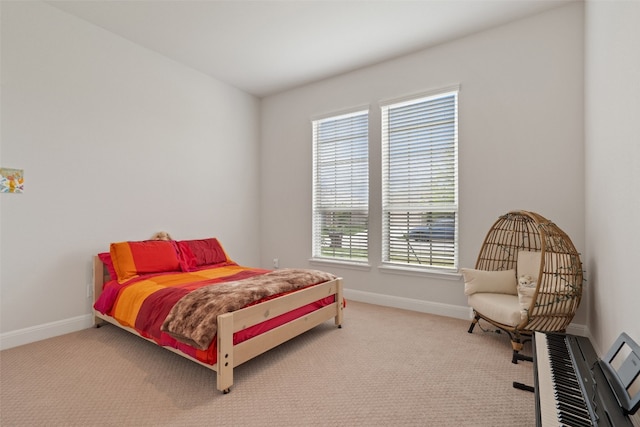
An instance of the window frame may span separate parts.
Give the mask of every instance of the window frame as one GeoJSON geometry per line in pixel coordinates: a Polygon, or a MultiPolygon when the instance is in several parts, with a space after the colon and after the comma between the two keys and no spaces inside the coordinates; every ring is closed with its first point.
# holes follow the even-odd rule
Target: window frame
{"type": "MultiPolygon", "coordinates": [[[[381,149],[382,153],[381,176],[381,251],[381,268],[390,271],[413,273],[432,273],[440,275],[457,274],[459,266],[459,203],[458,152],[459,93],[461,88],[457,85],[428,92],[424,92],[408,96],[381,101],[379,104],[381,117],[381,149]],[[404,207],[390,201],[390,160],[389,111],[407,106],[434,102],[453,97],[453,113],[451,141],[452,145],[451,150],[447,153],[452,161],[450,176],[453,180],[453,191],[447,195],[452,199],[447,203],[417,203],[413,200],[405,201],[404,207]],[[441,244],[447,256],[445,265],[437,265],[432,262],[426,263],[421,263],[419,256],[414,254],[415,260],[411,259],[413,249],[410,239],[410,232],[405,233],[407,262],[392,258],[398,250],[399,234],[392,233],[391,229],[400,230],[393,222],[393,211],[408,213],[407,221],[416,221],[419,216],[410,214],[427,213],[436,214],[440,212],[453,214],[453,239],[448,239],[449,234],[443,232],[446,222],[431,222],[430,232],[441,238],[447,245],[441,244]],[[439,228],[433,224],[440,224],[439,228]]],[[[429,239],[430,249],[420,249],[422,254],[434,254],[434,239],[429,239]]],[[[407,230],[412,230],[407,224],[407,230]]],[[[424,222],[424,217],[419,220],[424,222]]],[[[407,194],[413,194],[410,190],[407,194]]]]}
{"type": "MultiPolygon", "coordinates": [[[[369,206],[370,176],[369,152],[370,146],[369,136],[370,126],[370,107],[367,105],[311,118],[312,134],[312,171],[312,254],[311,261],[317,261],[364,266],[368,266],[370,255],[369,251],[370,235],[370,210],[369,206]],[[327,237],[323,231],[325,223],[320,219],[321,211],[330,212],[331,207],[327,207],[330,203],[321,195],[319,158],[321,149],[320,144],[327,143],[318,140],[319,136],[319,126],[332,121],[348,120],[355,117],[365,118],[365,127],[364,132],[360,129],[360,142],[351,141],[352,147],[361,154],[360,163],[364,162],[364,173],[361,164],[357,178],[365,180],[364,185],[367,190],[360,189],[359,195],[364,197],[364,201],[346,206],[334,206],[334,213],[339,216],[339,212],[357,212],[365,221],[364,240],[361,235],[347,244],[347,248],[341,248],[348,252],[351,256],[337,256],[335,249],[333,256],[325,243],[327,237]],[[362,143],[362,136],[364,136],[364,156],[362,152],[363,148],[354,146],[362,143]],[[357,256],[356,253],[364,251],[365,256],[357,256]],[[320,207],[319,204],[326,204],[320,207]]],[[[350,217],[347,226],[355,226],[359,221],[350,217]]],[[[353,194],[355,188],[351,187],[351,200],[359,198],[353,194]]],[[[342,142],[355,136],[343,135],[342,142]]],[[[344,246],[344,234],[340,237],[342,246],[344,246]]],[[[348,184],[348,177],[343,184],[336,183],[336,185],[348,184]]],[[[343,197],[338,203],[346,202],[343,197]]],[[[353,165],[353,157],[348,164],[353,165]]],[[[336,157],[332,160],[337,163],[336,157]]],[[[335,174],[332,178],[336,178],[335,174]]]]}

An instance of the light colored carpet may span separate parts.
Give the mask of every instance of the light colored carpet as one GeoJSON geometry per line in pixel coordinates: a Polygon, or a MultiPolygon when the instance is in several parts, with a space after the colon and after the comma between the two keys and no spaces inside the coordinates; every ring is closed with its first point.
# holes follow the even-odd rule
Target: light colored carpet
{"type": "Polygon", "coordinates": [[[8,426],[331,426],[534,426],[534,394],[512,388],[512,381],[533,384],[533,368],[530,362],[511,363],[511,347],[507,335],[484,332],[479,328],[469,335],[467,321],[348,301],[343,327],[339,329],[329,322],[236,368],[231,394],[223,395],[215,389],[215,373],[111,325],[89,329],[0,352],[0,425],[8,426]]]}

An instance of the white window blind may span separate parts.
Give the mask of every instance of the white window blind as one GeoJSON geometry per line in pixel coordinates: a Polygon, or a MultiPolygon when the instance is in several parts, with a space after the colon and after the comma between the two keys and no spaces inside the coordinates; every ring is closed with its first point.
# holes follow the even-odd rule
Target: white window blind
{"type": "Polygon", "coordinates": [[[458,189],[457,166],[457,90],[430,96],[388,104],[381,107],[382,123],[383,174],[382,178],[383,224],[383,262],[433,268],[457,269],[458,189]]]}
{"type": "Polygon", "coordinates": [[[368,210],[369,176],[368,163],[368,110],[350,113],[313,121],[313,257],[331,259],[365,262],[368,260],[368,210]]]}

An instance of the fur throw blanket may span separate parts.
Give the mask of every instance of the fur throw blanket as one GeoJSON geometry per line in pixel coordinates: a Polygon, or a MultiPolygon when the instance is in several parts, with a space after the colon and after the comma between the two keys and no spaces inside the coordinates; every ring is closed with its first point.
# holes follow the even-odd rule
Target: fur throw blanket
{"type": "Polygon", "coordinates": [[[171,310],[162,325],[162,330],[177,340],[201,350],[206,350],[211,344],[217,332],[217,316],[229,312],[235,311],[264,298],[332,280],[337,278],[332,274],[316,270],[300,269],[280,269],[265,274],[236,281],[216,284],[203,287],[193,291],[181,298],[171,310]]]}

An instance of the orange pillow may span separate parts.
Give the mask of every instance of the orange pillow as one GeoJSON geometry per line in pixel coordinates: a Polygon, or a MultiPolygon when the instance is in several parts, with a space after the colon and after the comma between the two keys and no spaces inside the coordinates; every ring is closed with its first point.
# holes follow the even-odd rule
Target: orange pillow
{"type": "Polygon", "coordinates": [[[113,243],[110,246],[110,253],[114,268],[117,274],[117,278],[119,282],[125,281],[138,276],[138,275],[173,271],[180,271],[180,265],[178,255],[177,247],[174,241],[154,241],[125,242],[113,243]]]}

